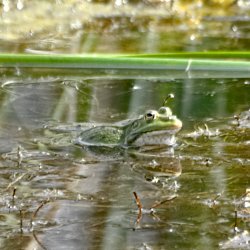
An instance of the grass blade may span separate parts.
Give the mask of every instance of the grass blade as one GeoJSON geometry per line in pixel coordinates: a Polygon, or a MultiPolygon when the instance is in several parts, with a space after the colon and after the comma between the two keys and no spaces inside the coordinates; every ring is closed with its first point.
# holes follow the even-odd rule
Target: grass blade
{"type": "Polygon", "coordinates": [[[43,69],[47,72],[55,75],[62,74],[77,77],[87,77],[110,76],[114,77],[152,78],[211,78],[245,78],[250,77],[250,59],[250,52],[182,52],[178,53],[156,54],[75,54],[0,54],[0,68],[21,68],[29,70],[35,69],[38,75],[38,69],[43,69]],[[74,68],[74,74],[72,71],[74,68]]]}

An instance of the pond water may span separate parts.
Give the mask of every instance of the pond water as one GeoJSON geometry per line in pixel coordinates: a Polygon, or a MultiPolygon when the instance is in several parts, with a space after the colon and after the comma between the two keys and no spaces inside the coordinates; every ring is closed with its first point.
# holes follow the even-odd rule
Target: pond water
{"type": "MultiPolygon", "coordinates": [[[[250,75],[248,71],[232,72],[208,71],[152,70],[71,70],[4,68],[0,67],[0,249],[8,250],[17,249],[155,249],[250,249],[250,158],[250,75]],[[156,149],[148,152],[123,150],[119,155],[91,152],[73,143],[75,138],[86,125],[100,123],[111,123],[136,117],[149,109],[158,109],[170,92],[176,96],[168,105],[183,123],[183,129],[176,135],[177,141],[175,147],[156,149]]],[[[136,1],[81,1],[77,0],[53,1],[4,0],[0,6],[1,53],[153,53],[177,51],[249,50],[249,1],[226,0],[222,1],[136,1]]]]}
{"type": "Polygon", "coordinates": [[[0,141],[1,146],[0,175],[1,198],[0,203],[0,239],[1,249],[219,249],[249,249],[249,206],[248,195],[250,184],[249,159],[250,123],[249,102],[250,98],[249,79],[242,78],[176,79],[165,77],[156,78],[120,76],[113,72],[99,77],[89,74],[65,76],[63,72],[49,74],[42,72],[31,72],[27,70],[18,75],[8,71],[2,75],[0,96],[1,112],[0,124],[1,128],[0,141]],[[76,128],[88,122],[96,123],[113,122],[136,117],[148,109],[158,109],[168,93],[174,93],[175,99],[168,104],[173,111],[183,122],[183,129],[177,136],[177,146],[173,149],[165,149],[151,153],[125,154],[121,157],[111,156],[106,157],[90,154],[72,143],[76,128]],[[142,206],[141,217],[133,192],[137,194],[142,206]]]}

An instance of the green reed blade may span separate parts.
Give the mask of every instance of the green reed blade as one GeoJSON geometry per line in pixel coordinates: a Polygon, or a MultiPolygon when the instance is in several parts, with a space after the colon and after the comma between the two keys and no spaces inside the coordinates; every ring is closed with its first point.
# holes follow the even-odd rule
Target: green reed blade
{"type": "Polygon", "coordinates": [[[250,52],[244,52],[246,56],[241,53],[224,53],[220,54],[216,52],[211,53],[205,52],[206,53],[197,52],[195,53],[175,53],[148,55],[139,54],[137,55],[124,55],[120,54],[116,55],[103,54],[91,55],[83,55],[79,54],[75,55],[67,54],[44,54],[40,55],[34,54],[0,54],[0,67],[41,68],[65,68],[88,69],[142,69],[165,70],[165,69],[189,71],[193,70],[196,71],[202,70],[211,71],[241,71],[250,72],[250,61],[241,59],[246,59],[250,56],[250,52]]]}

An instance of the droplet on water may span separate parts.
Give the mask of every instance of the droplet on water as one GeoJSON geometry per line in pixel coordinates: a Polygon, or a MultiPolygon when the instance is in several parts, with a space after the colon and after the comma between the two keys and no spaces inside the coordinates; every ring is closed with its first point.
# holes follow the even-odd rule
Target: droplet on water
{"type": "Polygon", "coordinates": [[[193,41],[197,38],[196,37],[193,33],[190,37],[190,40],[193,41]]]}
{"type": "Polygon", "coordinates": [[[16,5],[18,10],[22,10],[24,6],[23,1],[22,0],[18,0],[16,5]]]}

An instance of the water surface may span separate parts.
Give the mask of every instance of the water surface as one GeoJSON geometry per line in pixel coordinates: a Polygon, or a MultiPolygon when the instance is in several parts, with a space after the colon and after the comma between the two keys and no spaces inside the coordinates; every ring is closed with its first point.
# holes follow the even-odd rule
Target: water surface
{"type": "MultiPolygon", "coordinates": [[[[160,71],[72,70],[0,68],[0,248],[8,250],[17,249],[207,249],[249,249],[249,190],[250,186],[249,155],[249,119],[250,81],[248,72],[202,72],[170,70],[160,71]],[[152,152],[124,152],[120,155],[92,154],[75,145],[72,140],[86,123],[106,122],[111,123],[125,119],[137,117],[148,109],[159,109],[168,93],[175,93],[175,100],[169,103],[173,111],[183,122],[183,129],[178,135],[175,149],[163,149],[152,152]],[[133,192],[137,193],[143,208],[141,218],[133,192]]],[[[5,0],[0,7],[1,52],[18,53],[153,53],[177,51],[249,50],[249,1],[77,1],[11,1],[5,0]]]]}
{"type": "Polygon", "coordinates": [[[1,114],[0,126],[1,162],[0,160],[1,184],[0,217],[1,225],[0,236],[2,249],[102,249],[232,249],[235,245],[240,249],[247,249],[249,245],[249,208],[245,200],[250,178],[249,173],[249,79],[180,79],[166,78],[154,79],[126,77],[119,80],[111,76],[81,79],[59,75],[51,77],[32,74],[28,78],[23,75],[1,80],[2,87],[0,92],[1,114]],[[173,111],[183,122],[184,126],[178,135],[177,147],[173,150],[162,150],[147,154],[126,154],[118,158],[114,156],[106,157],[88,154],[80,147],[73,144],[71,138],[76,135],[69,129],[85,122],[106,122],[110,123],[137,116],[148,109],[159,109],[167,93],[175,93],[175,99],[169,104],[173,111]],[[138,210],[133,193],[136,192],[143,206],[142,217],[138,220],[138,210]],[[67,128],[56,133],[48,129],[48,126],[67,128]],[[150,208],[161,202],[153,209],[155,213],[150,213],[150,208]],[[234,219],[237,210],[238,220],[234,219]]]}

